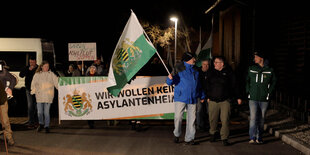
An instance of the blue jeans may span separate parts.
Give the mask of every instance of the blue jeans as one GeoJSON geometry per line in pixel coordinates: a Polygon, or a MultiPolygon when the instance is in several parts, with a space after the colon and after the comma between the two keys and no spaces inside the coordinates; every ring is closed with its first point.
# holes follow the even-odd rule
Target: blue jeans
{"type": "Polygon", "coordinates": [[[251,100],[249,101],[250,115],[250,124],[249,131],[250,139],[252,140],[256,140],[256,139],[261,141],[264,129],[264,123],[265,115],[267,110],[268,104],[268,102],[263,102],[251,100]]]}
{"type": "Polygon", "coordinates": [[[50,121],[50,112],[49,114],[51,103],[37,103],[38,115],[39,123],[40,125],[44,125],[44,128],[49,127],[50,121]]]}
{"type": "Polygon", "coordinates": [[[28,106],[28,123],[30,124],[34,124],[35,120],[36,104],[35,100],[33,95],[30,94],[30,90],[28,90],[26,89],[27,104],[28,106]]]}
{"type": "Polygon", "coordinates": [[[186,108],[187,112],[186,125],[185,142],[189,142],[193,140],[194,140],[195,136],[196,129],[195,128],[196,110],[196,104],[188,104],[181,102],[175,102],[175,111],[174,122],[175,128],[173,132],[175,137],[180,137],[180,136],[182,132],[181,130],[182,126],[183,114],[186,108]]]}

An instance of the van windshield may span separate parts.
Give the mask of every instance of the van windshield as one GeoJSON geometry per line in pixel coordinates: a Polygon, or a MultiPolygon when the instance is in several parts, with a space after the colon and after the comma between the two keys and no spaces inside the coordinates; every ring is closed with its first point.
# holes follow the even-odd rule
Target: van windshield
{"type": "Polygon", "coordinates": [[[19,71],[23,69],[24,67],[28,65],[28,60],[30,56],[34,57],[35,59],[36,55],[36,52],[25,52],[17,51],[19,52],[9,51],[1,51],[0,54],[0,60],[4,60],[9,68],[8,70],[11,71],[19,71]]]}

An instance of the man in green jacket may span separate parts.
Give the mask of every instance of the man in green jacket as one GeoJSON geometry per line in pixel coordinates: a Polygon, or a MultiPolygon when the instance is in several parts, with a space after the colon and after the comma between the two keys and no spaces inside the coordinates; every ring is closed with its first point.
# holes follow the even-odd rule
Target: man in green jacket
{"type": "Polygon", "coordinates": [[[252,144],[263,144],[262,138],[264,127],[264,120],[270,97],[271,94],[275,88],[276,79],[273,68],[269,67],[266,62],[264,53],[258,52],[254,52],[254,59],[255,65],[249,67],[249,68],[246,80],[246,91],[248,95],[249,100],[250,116],[250,124],[249,131],[250,139],[249,143],[252,144]]]}

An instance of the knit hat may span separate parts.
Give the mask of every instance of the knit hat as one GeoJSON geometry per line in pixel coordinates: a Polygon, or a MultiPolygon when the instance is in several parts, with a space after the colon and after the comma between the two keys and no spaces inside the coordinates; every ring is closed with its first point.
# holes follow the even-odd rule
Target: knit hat
{"type": "Polygon", "coordinates": [[[265,58],[265,54],[264,53],[259,51],[255,51],[254,53],[254,57],[255,55],[261,58],[265,58]]]}
{"type": "Polygon", "coordinates": [[[197,56],[193,53],[189,52],[185,52],[182,57],[182,61],[185,61],[186,62],[190,60],[194,57],[195,57],[197,56]]]}

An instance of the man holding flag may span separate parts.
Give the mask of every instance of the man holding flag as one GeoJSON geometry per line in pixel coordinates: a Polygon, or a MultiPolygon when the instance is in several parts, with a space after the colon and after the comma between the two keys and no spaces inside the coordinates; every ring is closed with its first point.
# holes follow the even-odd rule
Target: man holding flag
{"type": "Polygon", "coordinates": [[[187,113],[185,140],[186,144],[191,145],[195,145],[200,144],[194,141],[196,129],[195,130],[196,108],[197,99],[201,97],[201,102],[204,102],[205,95],[201,88],[201,86],[199,78],[199,74],[198,70],[194,67],[196,61],[195,54],[189,52],[185,52],[182,57],[182,62],[176,65],[175,71],[174,75],[169,74],[169,75],[166,81],[167,85],[175,85],[174,95],[175,109],[174,123],[175,127],[174,132],[173,131],[175,137],[174,140],[175,143],[179,143],[179,138],[181,134],[181,131],[183,116],[186,107],[187,113]]]}

